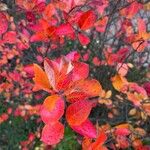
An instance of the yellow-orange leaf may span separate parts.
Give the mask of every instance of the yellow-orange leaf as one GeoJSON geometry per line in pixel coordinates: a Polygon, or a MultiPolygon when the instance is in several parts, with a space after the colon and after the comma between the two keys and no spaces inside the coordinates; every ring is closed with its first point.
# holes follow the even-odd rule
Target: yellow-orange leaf
{"type": "Polygon", "coordinates": [[[129,84],[128,83],[125,77],[121,77],[123,76],[116,74],[118,75],[116,75],[111,79],[112,81],[113,87],[118,91],[124,90],[122,89],[126,86],[125,85],[129,84]]]}
{"type": "Polygon", "coordinates": [[[50,91],[48,90],[52,87],[51,86],[49,82],[48,78],[46,74],[39,65],[35,64],[34,65],[34,75],[35,75],[34,79],[33,79],[36,85],[34,86],[39,90],[44,89],[42,90],[50,91]]]}
{"type": "Polygon", "coordinates": [[[134,102],[132,103],[136,106],[140,106],[142,104],[140,103],[142,99],[141,100],[140,96],[132,93],[128,93],[127,95],[129,100],[132,102],[134,102]]]}
{"type": "Polygon", "coordinates": [[[52,95],[50,96],[49,96],[45,99],[43,104],[47,109],[49,111],[53,110],[56,104],[56,102],[61,98],[57,95],[52,95]]]}

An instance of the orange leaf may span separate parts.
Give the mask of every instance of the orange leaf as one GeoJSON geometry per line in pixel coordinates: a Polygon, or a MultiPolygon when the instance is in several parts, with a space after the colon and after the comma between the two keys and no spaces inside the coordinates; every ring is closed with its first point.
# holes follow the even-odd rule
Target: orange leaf
{"type": "Polygon", "coordinates": [[[67,96],[68,101],[72,102],[80,100],[83,100],[80,98],[93,97],[98,96],[102,90],[102,88],[100,84],[97,80],[93,79],[84,79],[86,80],[81,80],[77,81],[73,84],[72,85],[69,89],[65,91],[65,95],[67,96]]]}
{"type": "Polygon", "coordinates": [[[91,139],[87,137],[85,137],[82,142],[82,150],[91,150],[89,148],[92,142],[92,139],[91,139]]]}
{"type": "Polygon", "coordinates": [[[107,139],[107,137],[105,133],[103,132],[101,132],[99,136],[95,142],[94,143],[93,142],[91,146],[92,150],[99,150],[108,149],[104,147],[103,146],[104,143],[107,139]]]}
{"type": "Polygon", "coordinates": [[[84,80],[80,80],[75,83],[73,87],[73,91],[76,92],[81,92],[81,91],[89,95],[90,96],[95,97],[93,96],[98,96],[100,93],[102,89],[101,85],[100,84],[97,80],[93,79],[86,79],[84,80]]]}
{"type": "Polygon", "coordinates": [[[144,110],[147,114],[148,115],[150,116],[150,104],[149,103],[147,104],[143,104],[142,106],[144,110]]]}
{"type": "Polygon", "coordinates": [[[126,123],[122,123],[124,124],[120,124],[114,127],[117,128],[122,129],[125,128],[129,128],[130,126],[130,124],[126,123]]]}
{"type": "Polygon", "coordinates": [[[140,103],[142,99],[140,98],[141,97],[132,93],[128,93],[127,95],[129,100],[132,102],[134,102],[132,103],[136,106],[140,106],[142,104],[140,103]]]}

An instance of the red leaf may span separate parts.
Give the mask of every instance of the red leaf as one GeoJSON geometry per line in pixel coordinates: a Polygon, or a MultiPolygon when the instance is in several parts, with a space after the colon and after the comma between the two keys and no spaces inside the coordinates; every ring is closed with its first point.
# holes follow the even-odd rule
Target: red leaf
{"type": "Polygon", "coordinates": [[[86,93],[82,92],[72,92],[71,94],[67,95],[67,100],[71,103],[73,103],[87,98],[88,96],[86,93]]]}
{"type": "Polygon", "coordinates": [[[95,142],[93,143],[91,147],[92,147],[92,150],[101,150],[103,147],[104,142],[107,140],[107,137],[105,133],[103,132],[101,132],[99,136],[95,142]],[[101,147],[102,147],[102,148],[101,149],[101,147]]]}
{"type": "Polygon", "coordinates": [[[143,86],[146,91],[148,96],[150,96],[150,82],[145,82],[143,86]]]}
{"type": "Polygon", "coordinates": [[[117,128],[114,133],[116,136],[127,136],[132,132],[127,128],[117,128]]]}
{"type": "Polygon", "coordinates": [[[75,81],[87,78],[89,74],[89,65],[85,63],[79,62],[73,62],[73,67],[74,65],[73,72],[73,76],[72,74],[73,78],[72,76],[73,79],[71,80],[75,81]]]}
{"type": "Polygon", "coordinates": [[[72,61],[78,61],[81,56],[80,55],[77,51],[73,51],[69,53],[66,55],[66,59],[67,58],[72,61]]]}
{"type": "Polygon", "coordinates": [[[78,24],[81,30],[86,30],[92,27],[93,27],[94,24],[96,20],[96,16],[94,12],[90,10],[82,14],[78,22],[78,24]]]}
{"type": "Polygon", "coordinates": [[[64,132],[64,127],[60,122],[56,122],[56,123],[52,125],[53,124],[49,124],[45,125],[42,131],[42,133],[41,140],[45,143],[49,145],[53,145],[59,143],[62,138],[63,140],[64,132]]]}
{"type": "Polygon", "coordinates": [[[91,121],[87,120],[86,121],[81,124],[82,125],[76,126],[71,126],[72,129],[76,132],[84,136],[91,138],[96,138],[96,129],[92,123],[91,121]]]}
{"type": "Polygon", "coordinates": [[[99,20],[95,23],[96,30],[99,32],[105,32],[105,29],[108,21],[108,17],[105,17],[99,20]]]}
{"type": "Polygon", "coordinates": [[[41,107],[40,113],[42,121],[47,124],[49,123],[53,124],[51,123],[54,123],[60,119],[64,113],[64,106],[65,108],[64,104],[64,100],[60,98],[57,100],[56,98],[56,101],[54,105],[53,104],[53,108],[51,107],[50,109],[50,106],[44,106],[48,103],[46,101],[45,104],[44,103],[41,107]]]}
{"type": "Polygon", "coordinates": [[[59,36],[67,35],[75,33],[74,32],[74,31],[72,27],[69,23],[65,23],[67,24],[63,24],[59,26],[56,30],[56,34],[59,36]]]}
{"type": "Polygon", "coordinates": [[[69,124],[72,125],[77,126],[82,124],[80,123],[83,123],[88,117],[92,108],[93,103],[91,101],[85,100],[81,100],[83,101],[78,101],[72,104],[67,108],[66,113],[66,118],[69,124]]]}
{"type": "Polygon", "coordinates": [[[6,32],[8,28],[8,21],[4,13],[0,12],[0,19],[1,17],[0,22],[0,35],[6,32]]]}
{"type": "Polygon", "coordinates": [[[99,66],[101,63],[98,57],[95,56],[93,59],[93,63],[95,66],[99,66]]]}
{"type": "Polygon", "coordinates": [[[27,65],[23,67],[23,72],[24,70],[27,74],[27,76],[32,78],[34,75],[34,68],[33,64],[28,64],[30,65],[27,65]]]}
{"type": "Polygon", "coordinates": [[[10,31],[6,32],[3,36],[3,39],[4,43],[15,44],[17,40],[16,36],[17,38],[17,35],[15,31],[10,31]]]}
{"type": "Polygon", "coordinates": [[[80,42],[83,46],[86,45],[87,45],[91,42],[90,41],[89,37],[88,37],[85,35],[81,33],[79,33],[78,36],[78,38],[80,42]]]}

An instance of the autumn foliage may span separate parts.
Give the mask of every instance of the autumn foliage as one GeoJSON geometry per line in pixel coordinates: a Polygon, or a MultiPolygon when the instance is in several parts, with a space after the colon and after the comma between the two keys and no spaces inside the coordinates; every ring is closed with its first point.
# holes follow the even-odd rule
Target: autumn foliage
{"type": "MultiPolygon", "coordinates": [[[[37,139],[43,149],[57,149],[60,144],[66,139],[66,129],[71,129],[75,136],[71,140],[77,141],[80,149],[87,150],[127,149],[146,150],[150,149],[150,81],[150,59],[149,55],[150,45],[150,25],[149,20],[150,2],[145,0],[52,0],[17,0],[9,2],[0,2],[0,89],[2,102],[0,104],[0,126],[8,122],[13,118],[21,117],[27,123],[31,121],[35,123],[35,129],[29,129],[25,140],[19,140],[19,147],[24,150],[33,149],[37,139]]],[[[5,141],[5,137],[1,141],[5,141]]]]}

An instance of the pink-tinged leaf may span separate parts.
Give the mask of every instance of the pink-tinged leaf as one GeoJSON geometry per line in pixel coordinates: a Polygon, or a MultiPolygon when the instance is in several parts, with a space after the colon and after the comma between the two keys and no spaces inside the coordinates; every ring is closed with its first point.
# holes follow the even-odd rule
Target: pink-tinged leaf
{"type": "Polygon", "coordinates": [[[67,58],[72,61],[78,61],[80,57],[80,55],[77,51],[73,51],[69,53],[66,55],[66,59],[67,58]]]}
{"type": "Polygon", "coordinates": [[[37,55],[36,58],[37,62],[42,63],[44,60],[42,56],[41,55],[37,55]]]}
{"type": "Polygon", "coordinates": [[[73,66],[74,66],[73,70],[72,79],[73,81],[77,81],[78,80],[87,78],[89,74],[89,65],[81,62],[73,62],[73,66]]]}
{"type": "Polygon", "coordinates": [[[108,2],[106,1],[101,2],[103,3],[103,4],[99,6],[98,4],[97,8],[97,12],[101,15],[103,15],[104,12],[106,7],[108,6],[108,2]],[[104,4],[104,2],[105,2],[105,3],[104,4]]]}
{"type": "Polygon", "coordinates": [[[99,66],[101,63],[101,62],[99,58],[95,56],[93,59],[93,63],[95,66],[99,66]]]}
{"type": "Polygon", "coordinates": [[[76,132],[82,135],[83,136],[85,136],[91,138],[96,138],[97,132],[96,134],[96,129],[90,120],[87,120],[78,126],[71,126],[72,129],[76,132]]]}
{"type": "Polygon", "coordinates": [[[25,0],[27,1],[21,0],[16,0],[16,4],[21,8],[27,12],[41,13],[44,9],[45,7],[45,1],[39,0],[25,0]]]}
{"type": "Polygon", "coordinates": [[[117,52],[118,62],[123,62],[125,60],[129,53],[129,49],[125,48],[122,48],[118,51],[117,52]]]}
{"type": "Polygon", "coordinates": [[[132,92],[133,90],[139,94],[140,94],[146,97],[147,95],[147,94],[144,88],[140,86],[136,83],[132,83],[132,81],[129,85],[129,88],[132,92]]]}
{"type": "Polygon", "coordinates": [[[32,78],[34,75],[34,66],[32,64],[28,64],[30,65],[27,65],[23,67],[23,71],[25,71],[26,72],[28,77],[32,78]]]}
{"type": "Polygon", "coordinates": [[[8,28],[8,21],[4,13],[0,12],[0,19],[1,17],[0,22],[0,35],[6,32],[8,28]]]}
{"type": "Polygon", "coordinates": [[[83,46],[86,45],[87,45],[91,42],[90,41],[89,37],[88,37],[85,35],[81,33],[79,33],[78,36],[78,38],[80,42],[83,46]]]}
{"type": "Polygon", "coordinates": [[[86,1],[87,0],[74,0],[75,6],[78,5],[84,5],[86,1]]]}
{"type": "Polygon", "coordinates": [[[93,106],[93,102],[86,100],[80,100],[82,101],[78,101],[72,104],[67,108],[66,113],[66,118],[68,123],[73,126],[77,126],[82,124],[88,117],[93,106]]]}
{"type": "Polygon", "coordinates": [[[59,36],[67,35],[75,33],[74,32],[74,31],[72,27],[69,23],[65,23],[67,24],[63,24],[59,26],[56,30],[56,34],[59,36]]]}
{"type": "Polygon", "coordinates": [[[138,52],[143,52],[145,48],[145,46],[146,48],[148,44],[147,41],[142,42],[140,41],[136,41],[132,43],[132,45],[133,49],[137,51],[138,52]]]}
{"type": "Polygon", "coordinates": [[[114,133],[116,136],[127,136],[132,132],[127,128],[117,128],[114,133]]]}
{"type": "Polygon", "coordinates": [[[47,106],[46,108],[45,104],[42,105],[40,111],[40,115],[43,122],[47,124],[50,123],[51,123],[51,124],[56,122],[57,121],[63,116],[64,112],[64,106],[65,108],[64,104],[64,100],[60,98],[54,103],[56,104],[53,104],[53,109],[49,111],[50,106],[47,106]]]}
{"type": "Polygon", "coordinates": [[[50,65],[46,59],[44,61],[44,68],[46,73],[49,80],[50,85],[52,86],[55,91],[55,85],[56,87],[55,83],[56,85],[55,81],[56,83],[55,78],[55,73],[53,69],[50,65]]]}
{"type": "Polygon", "coordinates": [[[30,43],[24,43],[20,40],[18,40],[16,46],[17,44],[17,48],[20,50],[26,50],[30,47],[29,44],[30,43]]]}
{"type": "Polygon", "coordinates": [[[81,30],[86,30],[92,27],[93,27],[94,24],[96,20],[96,16],[94,12],[90,10],[86,12],[85,12],[81,15],[79,21],[78,19],[78,24],[81,30]]]}
{"type": "Polygon", "coordinates": [[[6,32],[3,36],[3,41],[4,43],[15,44],[17,40],[17,35],[15,31],[10,31],[6,32]]]}
{"type": "Polygon", "coordinates": [[[59,122],[54,123],[56,124],[49,124],[45,125],[42,131],[42,133],[41,140],[45,143],[49,145],[59,144],[57,143],[59,143],[62,138],[63,140],[64,132],[64,126],[59,122]]]}
{"type": "Polygon", "coordinates": [[[143,5],[142,4],[137,2],[137,1],[133,2],[132,4],[125,8],[120,11],[121,15],[124,16],[129,19],[132,19],[133,16],[137,14],[139,10],[143,8],[143,5]]]}
{"type": "Polygon", "coordinates": [[[117,66],[116,70],[118,71],[118,74],[122,75],[120,76],[125,76],[128,72],[128,65],[124,63],[118,63],[117,66]]]}
{"type": "Polygon", "coordinates": [[[139,33],[143,34],[142,33],[142,32],[146,32],[146,25],[144,20],[140,18],[138,18],[138,29],[139,33]]]}
{"type": "Polygon", "coordinates": [[[11,79],[17,82],[19,82],[21,80],[21,76],[18,72],[14,71],[15,72],[9,72],[9,75],[11,79]]]}

